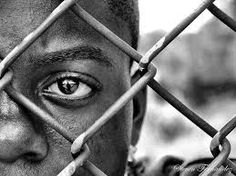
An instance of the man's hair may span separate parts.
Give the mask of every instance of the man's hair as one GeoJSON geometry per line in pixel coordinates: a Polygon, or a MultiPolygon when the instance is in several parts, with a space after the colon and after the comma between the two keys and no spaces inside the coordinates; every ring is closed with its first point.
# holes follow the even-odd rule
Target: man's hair
{"type": "Polygon", "coordinates": [[[138,0],[107,0],[109,7],[114,14],[119,17],[123,20],[127,22],[131,31],[131,38],[132,36],[131,46],[135,49],[137,49],[139,33],[139,15],[138,4],[138,0]]]}

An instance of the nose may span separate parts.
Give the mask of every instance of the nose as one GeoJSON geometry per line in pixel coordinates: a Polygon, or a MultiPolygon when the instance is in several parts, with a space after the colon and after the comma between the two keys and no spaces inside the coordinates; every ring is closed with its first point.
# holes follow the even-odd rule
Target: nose
{"type": "Polygon", "coordinates": [[[5,123],[0,126],[0,160],[7,162],[13,162],[19,159],[24,159],[32,161],[38,161],[42,160],[46,157],[48,149],[46,142],[42,135],[34,133],[32,127],[26,126],[27,125],[13,122],[15,123],[10,122],[12,123],[5,123]]]}
{"type": "Polygon", "coordinates": [[[4,97],[0,103],[0,162],[13,162],[19,159],[23,159],[29,161],[40,161],[44,159],[47,155],[48,151],[48,147],[45,135],[43,134],[42,130],[39,130],[39,124],[35,124],[27,116],[19,109],[18,105],[10,102],[6,104],[6,101],[4,104],[4,97]],[[11,108],[8,111],[7,108],[11,108]],[[5,108],[5,110],[2,109],[5,108]]]}

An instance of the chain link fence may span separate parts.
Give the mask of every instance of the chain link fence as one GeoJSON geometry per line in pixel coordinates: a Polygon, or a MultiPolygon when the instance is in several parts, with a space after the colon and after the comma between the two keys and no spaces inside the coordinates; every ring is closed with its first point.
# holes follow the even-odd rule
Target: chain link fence
{"type": "Polygon", "coordinates": [[[143,88],[147,85],[151,87],[152,89],[180,112],[188,119],[206,133],[213,138],[211,142],[210,147],[214,160],[212,161],[201,175],[211,175],[216,172],[219,174],[220,170],[216,169],[223,167],[230,167],[231,174],[236,174],[236,166],[232,161],[228,159],[231,150],[230,143],[226,138],[229,133],[236,127],[236,117],[234,117],[218,131],[199,116],[187,107],[164,88],[154,79],[156,73],[156,69],[152,62],[155,57],[170,43],[193,21],[205,10],[207,9],[215,16],[234,31],[236,31],[236,22],[213,4],[214,0],[204,0],[197,8],[169,33],[162,38],[143,56],[99,22],[83,9],[79,5],[77,0],[64,0],[48,17],[42,24],[31,33],[2,60],[0,64],[0,73],[1,77],[0,84],[0,89],[6,91],[8,95],[14,99],[18,103],[26,108],[34,114],[42,121],[46,123],[54,129],[66,139],[72,143],[71,150],[74,160],[59,173],[58,176],[72,176],[78,167],[83,167],[95,176],[104,176],[106,175],[92,163],[88,159],[90,152],[89,148],[86,143],[100,128],[104,125],[128,102],[143,88]],[[109,108],[104,113],[97,121],[84,132],[80,136],[76,136],[59,123],[48,113],[36,105],[30,100],[11,86],[9,84],[13,78],[13,73],[10,67],[13,62],[45,31],[64,13],[70,9],[76,16],[84,21],[128,55],[139,64],[140,79],[109,108]]]}

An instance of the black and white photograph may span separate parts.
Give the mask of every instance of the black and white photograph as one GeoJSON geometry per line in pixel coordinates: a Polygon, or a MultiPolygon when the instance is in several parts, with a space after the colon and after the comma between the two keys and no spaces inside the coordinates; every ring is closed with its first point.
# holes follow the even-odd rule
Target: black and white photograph
{"type": "Polygon", "coordinates": [[[0,0],[0,176],[199,176],[236,176],[236,34],[236,0],[70,0],[0,0]]]}

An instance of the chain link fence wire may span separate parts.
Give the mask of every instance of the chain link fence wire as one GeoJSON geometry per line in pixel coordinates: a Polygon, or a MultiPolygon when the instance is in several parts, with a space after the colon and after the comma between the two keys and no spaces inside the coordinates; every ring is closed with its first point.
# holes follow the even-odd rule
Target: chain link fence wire
{"type": "Polygon", "coordinates": [[[201,175],[205,176],[214,174],[217,168],[226,167],[226,166],[230,167],[233,174],[236,174],[236,166],[232,161],[228,159],[231,150],[230,143],[226,138],[229,133],[236,127],[236,117],[232,118],[222,129],[218,131],[186,106],[158,83],[154,78],[156,72],[156,68],[152,63],[153,59],[187,27],[190,24],[205,10],[207,9],[226,25],[234,31],[236,31],[236,22],[230,17],[213,4],[214,0],[205,0],[188,16],[175,27],[175,28],[162,38],[143,56],[94,18],[81,7],[80,6],[77,0],[64,0],[48,17],[39,27],[25,37],[22,42],[13,49],[0,63],[0,73],[1,77],[0,84],[0,90],[4,90],[12,99],[33,113],[39,119],[50,126],[60,134],[67,140],[72,143],[71,152],[74,160],[59,173],[58,176],[72,176],[78,167],[83,167],[95,176],[106,176],[106,174],[101,171],[92,163],[88,159],[90,152],[89,148],[86,142],[104,125],[128,102],[143,88],[147,85],[151,87],[154,91],[162,97],[186,117],[207,134],[213,138],[210,147],[212,153],[215,158],[201,175]],[[131,57],[135,61],[139,64],[140,79],[109,108],[104,113],[95,123],[79,136],[77,136],[69,131],[66,127],[62,126],[53,116],[37,106],[30,100],[11,86],[9,84],[13,78],[13,73],[10,68],[11,64],[39,37],[64,13],[66,13],[70,9],[76,16],[84,21],[92,27],[121,50],[131,57]]]}

